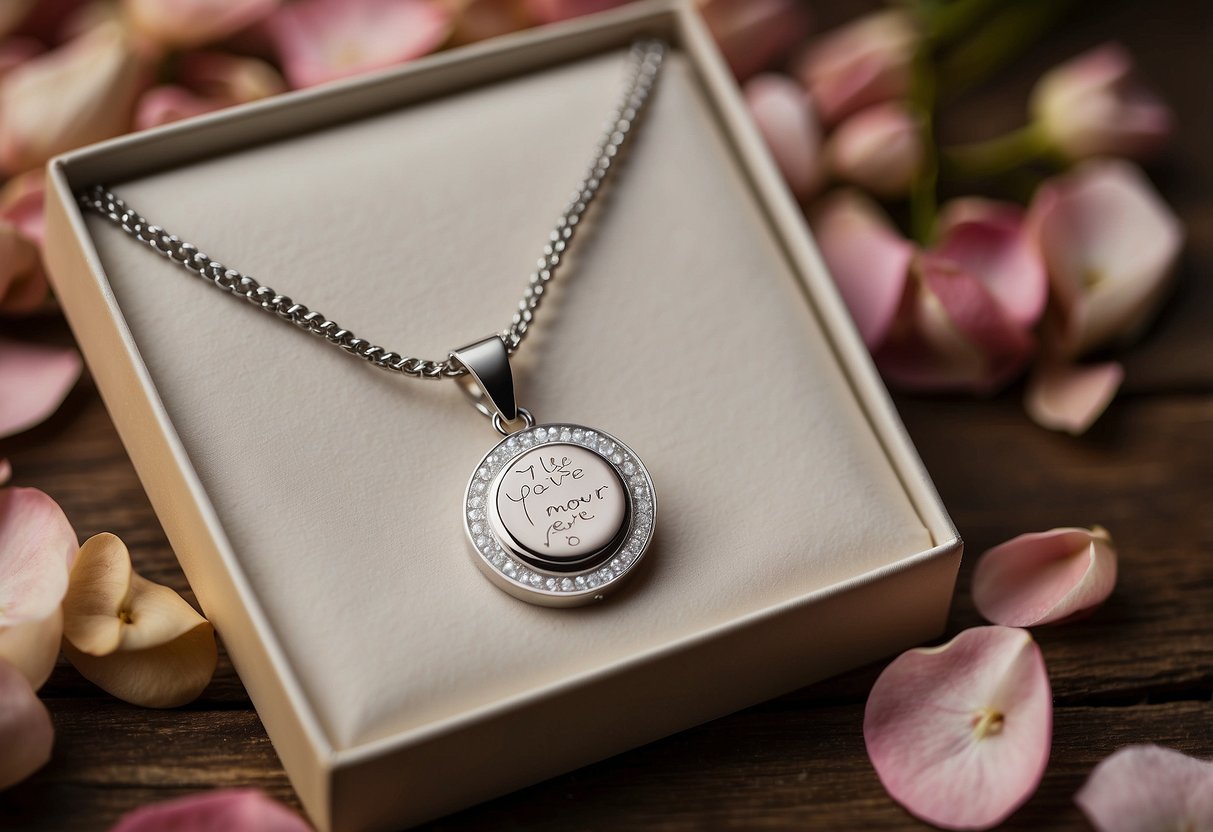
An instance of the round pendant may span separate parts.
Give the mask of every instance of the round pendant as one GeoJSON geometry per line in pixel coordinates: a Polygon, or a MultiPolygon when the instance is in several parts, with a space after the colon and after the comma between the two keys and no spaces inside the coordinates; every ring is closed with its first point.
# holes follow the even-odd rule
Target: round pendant
{"type": "Polygon", "coordinates": [[[571,424],[552,424],[529,428],[507,436],[484,457],[470,479],[465,498],[465,525],[478,565],[498,587],[526,602],[549,606],[575,606],[601,600],[631,573],[647,551],[654,532],[656,500],[648,471],[630,448],[606,433],[571,424]]]}

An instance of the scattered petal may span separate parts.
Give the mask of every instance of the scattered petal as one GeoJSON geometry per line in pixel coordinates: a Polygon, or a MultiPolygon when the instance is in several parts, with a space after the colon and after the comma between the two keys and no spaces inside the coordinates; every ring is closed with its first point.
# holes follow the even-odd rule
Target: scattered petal
{"type": "Polygon", "coordinates": [[[195,47],[216,41],[242,30],[265,17],[279,5],[280,0],[124,0],[123,9],[133,28],[142,36],[165,47],[180,48],[195,47]]]}
{"type": "Polygon", "coordinates": [[[0,628],[47,618],[58,608],[68,586],[68,573],[78,546],[75,533],[58,504],[43,492],[33,488],[0,488],[0,628]]]}
{"type": "Polygon", "coordinates": [[[54,732],[49,713],[24,675],[16,667],[0,660],[0,748],[5,749],[0,756],[0,791],[26,779],[50,760],[54,732]]]}
{"type": "Polygon", "coordinates": [[[878,196],[889,198],[901,197],[908,193],[912,183],[922,165],[924,155],[921,130],[918,121],[903,102],[889,101],[868,107],[850,116],[837,127],[826,148],[831,171],[841,180],[857,185],[878,196]]]}
{"type": "Polygon", "coordinates": [[[394,65],[422,56],[438,48],[450,35],[451,21],[449,14],[438,6],[425,0],[300,0],[277,10],[266,22],[267,32],[275,43],[286,78],[294,88],[307,87],[394,65]]]}
{"type": "Polygon", "coordinates": [[[20,343],[0,340],[0,438],[17,434],[38,424],[55,412],[74,386],[82,371],[82,363],[78,353],[71,349],[20,343]]]}
{"type": "Polygon", "coordinates": [[[208,684],[216,665],[217,653],[212,626],[173,590],[153,583],[134,573],[126,547],[118,537],[105,532],[88,539],[80,549],[64,601],[64,654],[85,677],[121,700],[147,707],[174,707],[194,700],[208,684]]]}
{"type": "Polygon", "coordinates": [[[941,213],[939,228],[940,243],[933,249],[982,281],[998,301],[1011,320],[1024,327],[1035,326],[1044,311],[1048,295],[1048,275],[1034,241],[1027,228],[1023,210],[1018,205],[979,198],[964,198],[951,201],[941,213]]]}
{"type": "Polygon", "coordinates": [[[888,794],[918,818],[946,829],[988,829],[1005,819],[1036,790],[1048,761],[1052,730],[1051,692],[1042,653],[1027,631],[1004,627],[980,627],[966,630],[941,647],[912,649],[895,659],[879,676],[868,698],[864,722],[864,735],[869,757],[888,794]]]}
{"type": "Polygon", "coordinates": [[[982,555],[975,568],[972,586],[973,600],[980,614],[991,622],[1010,626],[1027,627],[1066,621],[1089,612],[1106,600],[1115,586],[1117,574],[1117,554],[1107,530],[1096,527],[1090,530],[1078,528],[1060,528],[1040,533],[1024,534],[991,549],[982,555]]]}
{"type": "Polygon", "coordinates": [[[1085,432],[1108,407],[1120,386],[1124,375],[1123,367],[1117,361],[1091,365],[1078,365],[1061,362],[1042,362],[1030,376],[1025,395],[1025,407],[1030,417],[1038,424],[1051,430],[1064,431],[1076,436],[1085,432]]]}
{"type": "Polygon", "coordinates": [[[56,606],[54,611],[44,619],[34,620],[0,628],[0,662],[6,661],[18,669],[26,678],[35,690],[39,689],[49,677],[58,659],[63,626],[62,610],[56,606]]]}
{"type": "Polygon", "coordinates": [[[250,789],[221,789],[145,806],[125,814],[109,832],[163,832],[168,829],[177,832],[311,832],[311,827],[297,814],[258,790],[250,789]]]}
{"type": "Polygon", "coordinates": [[[743,80],[768,67],[789,52],[808,35],[809,17],[804,4],[793,0],[700,0],[700,12],[736,77],[743,80]]]}
{"type": "Polygon", "coordinates": [[[1138,82],[1133,74],[1133,58],[1123,47],[1117,44],[1106,44],[1071,59],[1045,74],[1033,90],[1030,107],[1034,118],[1056,149],[1071,159],[1105,156],[1144,157],[1157,150],[1171,134],[1174,124],[1173,116],[1164,102],[1138,82]]]}
{"type": "Polygon", "coordinates": [[[1028,213],[1028,228],[1037,241],[1050,278],[1061,321],[1055,334],[1056,351],[1060,357],[1076,357],[1113,342],[1134,338],[1149,323],[1169,289],[1174,266],[1183,244],[1183,227],[1140,170],[1133,165],[1116,159],[1085,162],[1066,174],[1042,184],[1034,196],[1028,213]]]}
{"type": "Polygon", "coordinates": [[[1213,830],[1213,762],[1192,757],[1175,750],[1151,744],[1127,745],[1098,764],[1075,797],[1075,801],[1097,832],[1138,832],[1172,830],[1213,830]]]}
{"type": "Polygon", "coordinates": [[[820,185],[822,177],[820,156],[821,130],[813,111],[811,102],[801,85],[789,78],[773,73],[754,76],[745,84],[744,94],[751,113],[790,189],[800,200],[809,197],[820,185]]]}
{"type": "Polygon", "coordinates": [[[887,219],[878,205],[861,192],[849,189],[834,192],[826,197],[815,210],[811,223],[823,257],[866,345],[874,351],[885,341],[905,291],[910,263],[914,255],[914,246],[900,235],[887,219]]]}
{"type": "Polygon", "coordinates": [[[800,77],[812,95],[824,122],[833,125],[844,117],[865,107],[902,96],[908,91],[918,36],[912,16],[902,9],[869,14],[828,33],[810,45],[799,71],[800,77]]]}

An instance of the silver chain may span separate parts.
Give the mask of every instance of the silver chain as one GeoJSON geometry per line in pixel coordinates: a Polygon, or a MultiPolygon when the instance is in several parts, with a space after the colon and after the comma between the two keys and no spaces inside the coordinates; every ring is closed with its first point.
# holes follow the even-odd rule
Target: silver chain
{"type": "MultiPolygon", "coordinates": [[[[402,355],[361,338],[318,311],[314,311],[252,278],[215,260],[187,242],[150,223],[106,187],[97,185],[77,194],[81,205],[102,215],[131,236],[220,289],[243,298],[262,309],[329,342],[383,370],[424,379],[459,377],[468,371],[454,359],[432,360],[402,355]]],[[[585,178],[578,183],[569,203],[556,222],[508,328],[499,334],[510,355],[516,352],[527,335],[548,283],[555,277],[583,217],[602,188],[642,114],[660,74],[666,48],[661,40],[635,41],[630,50],[624,91],[606,124],[585,178]]]]}

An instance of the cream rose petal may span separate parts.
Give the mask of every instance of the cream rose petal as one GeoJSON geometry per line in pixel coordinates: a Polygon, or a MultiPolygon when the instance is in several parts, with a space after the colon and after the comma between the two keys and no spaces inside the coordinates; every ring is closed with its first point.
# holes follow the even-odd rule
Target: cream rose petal
{"type": "Polygon", "coordinates": [[[212,626],[173,590],[153,583],[133,572],[127,548],[117,536],[102,533],[87,540],[80,550],[64,602],[64,654],[85,678],[122,700],[147,707],[175,707],[195,699],[209,683],[218,657],[212,626]]]}
{"type": "Polygon", "coordinates": [[[62,610],[57,606],[54,611],[45,618],[26,622],[8,627],[0,628],[0,660],[9,662],[21,672],[35,689],[39,689],[49,677],[59,656],[63,625],[62,610]]]}
{"type": "Polygon", "coordinates": [[[5,789],[23,780],[43,766],[50,759],[53,737],[53,726],[48,712],[23,674],[11,664],[0,660],[0,756],[0,790],[5,789]]]}
{"type": "Polygon", "coordinates": [[[1213,830],[1213,762],[1194,758],[1172,749],[1150,744],[1125,746],[1097,765],[1084,785],[1075,796],[1075,801],[1097,832],[1139,832],[1171,830],[1213,830]]]}
{"type": "Polygon", "coordinates": [[[123,133],[129,129],[130,109],[144,77],[144,68],[123,27],[114,21],[99,26],[55,49],[32,59],[7,73],[0,83],[0,166],[12,174],[39,166],[58,153],[123,133]]]}
{"type": "Polygon", "coordinates": [[[0,489],[0,628],[48,617],[58,608],[68,583],[68,572],[76,552],[77,540],[73,529],[57,503],[38,489],[12,487],[0,489]]]}
{"type": "Polygon", "coordinates": [[[1064,528],[1019,536],[985,552],[978,561],[973,575],[972,594],[977,609],[988,621],[1009,626],[1034,626],[1067,620],[1092,609],[1105,601],[1114,588],[1117,575],[1117,555],[1108,532],[1098,526],[1092,529],[1064,528]]]}
{"type": "Polygon", "coordinates": [[[946,829],[988,829],[1005,819],[1036,790],[1049,756],[1052,728],[1051,689],[1040,650],[1027,631],[1004,627],[980,627],[966,630],[941,647],[915,649],[902,654],[881,673],[869,696],[863,722],[867,751],[880,780],[891,796],[917,817],[946,829]]]}
{"type": "Polygon", "coordinates": [[[1123,367],[1117,361],[1091,365],[1078,365],[1059,361],[1042,363],[1030,375],[1025,394],[1025,409],[1036,423],[1046,428],[1079,435],[1085,432],[1111,403],[1124,377],[1123,367]]]}

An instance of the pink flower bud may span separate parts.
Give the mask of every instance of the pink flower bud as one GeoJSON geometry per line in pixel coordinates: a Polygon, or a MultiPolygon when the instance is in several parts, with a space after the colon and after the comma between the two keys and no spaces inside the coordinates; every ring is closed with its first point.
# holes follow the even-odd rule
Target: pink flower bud
{"type": "Polygon", "coordinates": [[[800,76],[814,98],[824,123],[831,124],[864,107],[904,95],[908,89],[918,35],[910,14],[897,10],[871,14],[828,33],[810,46],[800,68],[800,76]]]}
{"type": "Polygon", "coordinates": [[[263,18],[279,5],[280,0],[124,0],[124,11],[134,30],[152,42],[168,47],[181,48],[195,47],[219,40],[243,29],[263,18]]]}
{"type": "Polygon", "coordinates": [[[744,89],[745,98],[755,121],[793,193],[800,199],[806,198],[820,186],[822,172],[820,158],[821,132],[811,103],[802,87],[790,78],[772,73],[757,75],[746,83],[744,89]]]}
{"type": "Polygon", "coordinates": [[[39,166],[56,154],[126,132],[133,103],[146,73],[119,24],[107,23],[59,47],[17,66],[0,79],[0,167],[11,174],[39,166]]]}
{"type": "Polygon", "coordinates": [[[827,146],[827,156],[831,170],[839,179],[855,184],[876,195],[889,198],[902,196],[907,193],[923,162],[923,143],[918,122],[902,102],[891,101],[869,107],[849,117],[836,129],[827,146]]]}
{"type": "Polygon", "coordinates": [[[1165,103],[1138,83],[1132,76],[1133,60],[1127,51],[1117,44],[1107,44],[1065,62],[1044,75],[1033,90],[1030,107],[1034,118],[1054,147],[1068,157],[1076,159],[1102,155],[1141,157],[1160,147],[1172,131],[1173,117],[1165,103]]]}
{"type": "Polygon", "coordinates": [[[807,36],[809,28],[808,15],[803,3],[792,0],[700,0],[700,11],[737,78],[743,80],[768,67],[777,59],[787,54],[807,36]]]}

